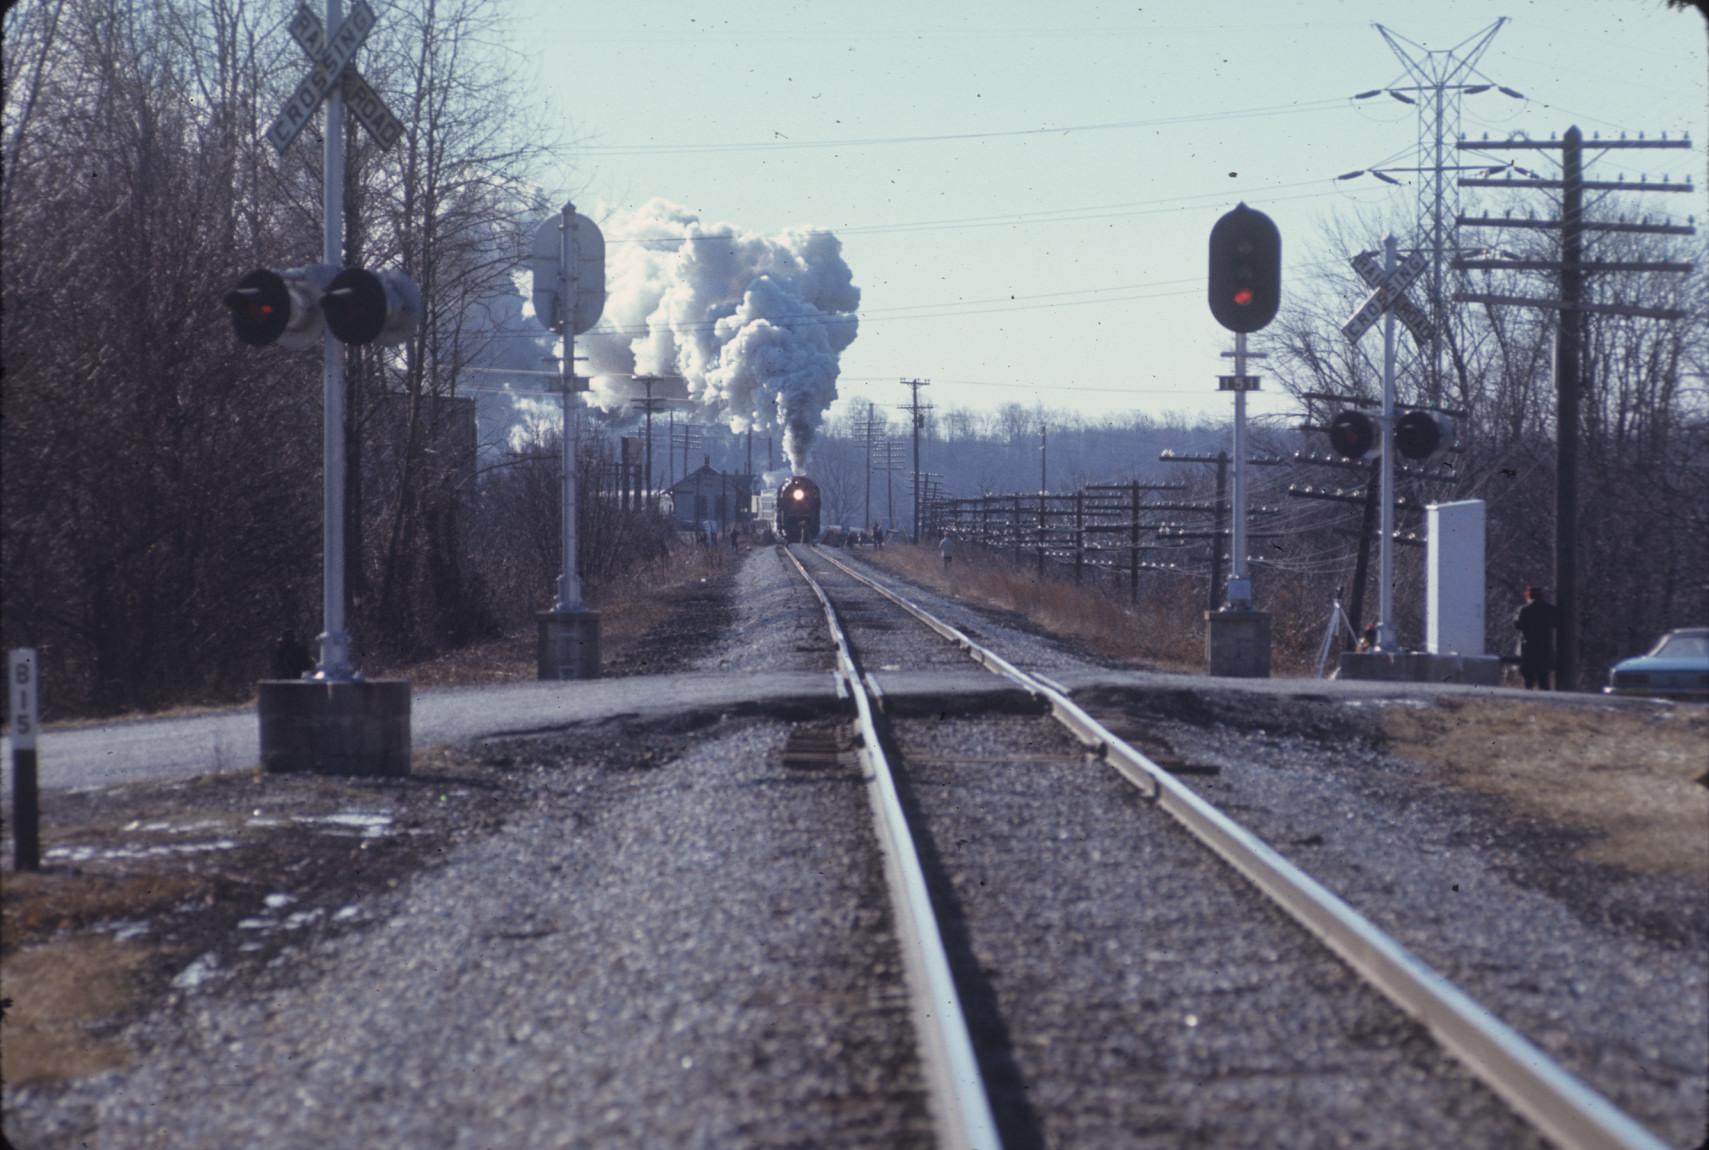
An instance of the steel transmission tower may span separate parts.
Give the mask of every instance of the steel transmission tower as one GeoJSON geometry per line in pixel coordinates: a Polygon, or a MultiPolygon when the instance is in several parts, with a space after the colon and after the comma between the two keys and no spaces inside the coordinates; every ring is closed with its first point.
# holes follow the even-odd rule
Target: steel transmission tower
{"type": "Polygon", "coordinates": [[[1355,94],[1354,99],[1368,99],[1383,95],[1416,107],[1416,141],[1413,166],[1385,165],[1342,174],[1343,180],[1369,174],[1386,183],[1399,184],[1393,175],[1403,173],[1415,176],[1415,250],[1427,252],[1432,259],[1424,284],[1430,322],[1424,388],[1426,402],[1442,403],[1442,359],[1446,326],[1450,322],[1445,281],[1456,254],[1454,225],[1460,209],[1458,177],[1463,170],[1482,170],[1488,165],[1459,163],[1454,149],[1461,134],[1461,108],[1463,97],[1494,90],[1515,99],[1524,99],[1523,94],[1489,80],[1478,71],[1477,63],[1508,18],[1503,17],[1450,49],[1432,51],[1380,24],[1373,25],[1403,65],[1403,73],[1391,85],[1355,94]]]}

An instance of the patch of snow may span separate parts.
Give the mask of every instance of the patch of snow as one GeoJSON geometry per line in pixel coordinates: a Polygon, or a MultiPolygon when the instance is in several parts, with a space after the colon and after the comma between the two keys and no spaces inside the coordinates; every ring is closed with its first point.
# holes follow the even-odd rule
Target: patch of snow
{"type": "Polygon", "coordinates": [[[177,854],[190,854],[233,849],[238,845],[229,839],[207,843],[163,844],[145,847],[100,848],[92,846],[75,846],[54,848],[44,853],[44,858],[63,859],[75,863],[80,863],[98,860],[133,860],[162,857],[177,854]]]}
{"type": "Polygon", "coordinates": [[[389,833],[392,817],[389,813],[374,813],[351,811],[322,816],[294,816],[294,821],[301,824],[316,824],[361,830],[363,838],[379,837],[389,833]]]}
{"type": "Polygon", "coordinates": [[[219,960],[217,952],[208,952],[195,960],[175,977],[172,984],[175,988],[183,990],[194,990],[218,974],[219,960]]]}

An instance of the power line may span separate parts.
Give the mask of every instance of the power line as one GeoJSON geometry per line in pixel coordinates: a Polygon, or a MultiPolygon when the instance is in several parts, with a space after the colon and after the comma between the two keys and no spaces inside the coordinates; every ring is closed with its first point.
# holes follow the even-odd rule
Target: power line
{"type": "Polygon", "coordinates": [[[764,152],[864,147],[1051,136],[1169,126],[1305,112],[1325,111],[1345,106],[1346,99],[1339,97],[1306,102],[1121,121],[974,132],[862,137],[822,140],[779,140],[752,142],[647,144],[591,146],[578,149],[579,154],[619,156],[666,154],[702,154],[747,151],[764,152]]]}
{"type": "MultiPolygon", "coordinates": [[[[1077,222],[1197,210],[1205,203],[1218,204],[1226,202],[1229,193],[1219,191],[1155,199],[985,216],[957,217],[892,224],[840,225],[836,227],[797,229],[806,234],[858,235],[863,234],[905,234],[910,232],[1077,222]]],[[[740,241],[755,238],[745,233],[723,232],[703,232],[686,235],[605,237],[607,245],[626,244],[657,245],[661,251],[687,243],[740,241]]],[[[1319,190],[1296,195],[1271,197],[1267,202],[1285,202],[1349,190],[1326,185],[1322,178],[1248,188],[1247,194],[1311,187],[1319,190]]]]}

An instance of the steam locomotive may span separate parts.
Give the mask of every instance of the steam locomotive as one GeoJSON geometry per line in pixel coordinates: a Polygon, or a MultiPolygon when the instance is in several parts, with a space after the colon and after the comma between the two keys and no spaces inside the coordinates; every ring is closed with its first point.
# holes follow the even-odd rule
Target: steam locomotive
{"type": "Polygon", "coordinates": [[[820,532],[821,496],[818,486],[806,476],[794,476],[784,482],[778,492],[776,508],[776,530],[780,538],[788,543],[816,541],[820,532]]]}

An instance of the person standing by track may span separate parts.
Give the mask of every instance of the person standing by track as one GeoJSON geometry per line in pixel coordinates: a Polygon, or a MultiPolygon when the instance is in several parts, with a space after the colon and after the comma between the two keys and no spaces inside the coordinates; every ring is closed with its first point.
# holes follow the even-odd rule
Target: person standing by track
{"type": "Polygon", "coordinates": [[[1525,603],[1515,614],[1514,626],[1520,633],[1520,670],[1526,689],[1551,690],[1555,667],[1555,638],[1558,625],[1558,609],[1547,601],[1543,588],[1533,585],[1524,589],[1525,603]]]}

